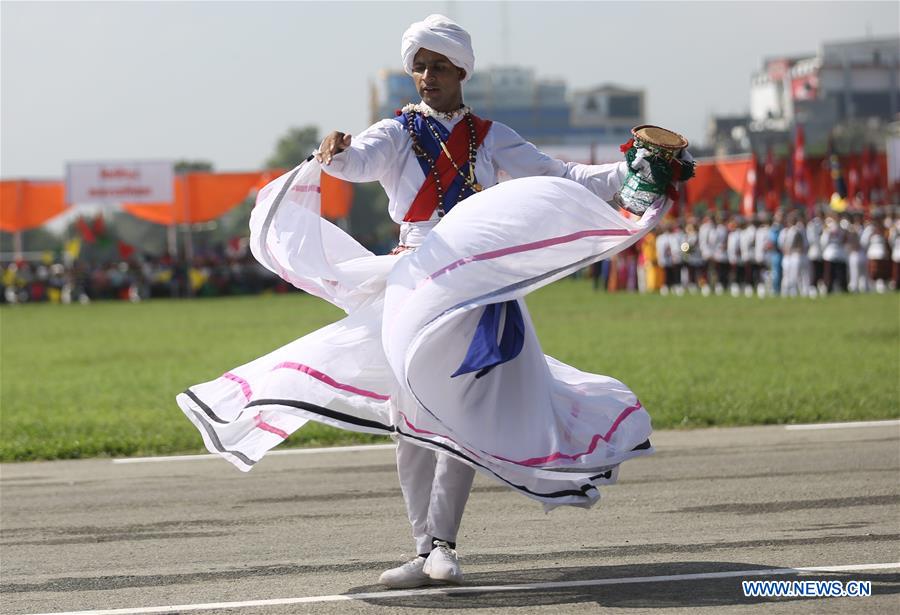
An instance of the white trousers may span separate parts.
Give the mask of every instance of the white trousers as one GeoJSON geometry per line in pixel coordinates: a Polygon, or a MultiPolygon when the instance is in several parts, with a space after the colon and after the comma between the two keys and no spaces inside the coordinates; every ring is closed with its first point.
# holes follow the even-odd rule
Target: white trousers
{"type": "Polygon", "coordinates": [[[444,453],[440,453],[399,439],[397,450],[397,464],[400,483],[418,554],[431,552],[433,538],[455,542],[475,473],[473,468],[444,453]]]}
{"type": "Polygon", "coordinates": [[[848,255],[848,272],[849,280],[848,282],[849,292],[863,293],[868,291],[867,260],[864,254],[860,251],[851,251],[848,255]]]}
{"type": "Polygon", "coordinates": [[[802,296],[806,294],[809,283],[808,262],[804,255],[797,253],[791,253],[784,256],[783,263],[783,272],[782,289],[781,294],[784,296],[802,296]]]}

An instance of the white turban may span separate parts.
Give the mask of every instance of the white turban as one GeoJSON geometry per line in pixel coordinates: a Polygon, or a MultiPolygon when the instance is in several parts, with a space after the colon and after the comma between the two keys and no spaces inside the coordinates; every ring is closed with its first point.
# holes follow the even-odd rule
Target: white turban
{"type": "Polygon", "coordinates": [[[423,48],[446,56],[452,64],[465,70],[465,76],[462,80],[463,83],[470,78],[474,69],[474,52],[472,47],[470,35],[459,25],[443,15],[433,14],[421,21],[412,24],[403,35],[401,45],[401,55],[405,72],[412,75],[413,61],[417,52],[423,48]]]}

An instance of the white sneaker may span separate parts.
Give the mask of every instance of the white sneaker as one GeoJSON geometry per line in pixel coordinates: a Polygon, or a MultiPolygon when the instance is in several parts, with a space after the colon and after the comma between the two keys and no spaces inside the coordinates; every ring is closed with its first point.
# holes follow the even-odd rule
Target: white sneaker
{"type": "Polygon", "coordinates": [[[456,551],[449,546],[447,542],[435,540],[434,543],[434,548],[426,560],[423,567],[422,572],[433,580],[443,581],[451,583],[458,584],[462,582],[462,575],[456,551]]]}
{"type": "Polygon", "coordinates": [[[401,589],[402,588],[412,588],[429,585],[433,583],[432,579],[422,570],[426,562],[426,558],[418,556],[398,567],[387,570],[382,573],[379,579],[379,583],[388,587],[401,589]]]}

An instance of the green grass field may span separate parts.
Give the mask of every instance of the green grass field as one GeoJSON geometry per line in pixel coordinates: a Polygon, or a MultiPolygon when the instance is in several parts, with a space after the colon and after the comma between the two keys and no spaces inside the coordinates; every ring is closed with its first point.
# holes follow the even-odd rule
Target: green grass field
{"type": "MultiPolygon", "coordinates": [[[[671,297],[595,294],[586,281],[563,280],[528,297],[528,303],[546,352],[581,369],[620,378],[638,394],[659,428],[895,418],[900,416],[900,304],[897,295],[828,297],[817,301],[718,297],[671,297]]],[[[189,385],[205,381],[340,317],[342,313],[320,300],[302,294],[188,301],[154,301],[141,304],[99,303],[86,306],[33,305],[0,308],[0,461],[158,454],[204,451],[199,435],[174,403],[174,396],[189,385]]],[[[374,441],[371,437],[310,424],[289,439],[290,446],[374,441]]]]}

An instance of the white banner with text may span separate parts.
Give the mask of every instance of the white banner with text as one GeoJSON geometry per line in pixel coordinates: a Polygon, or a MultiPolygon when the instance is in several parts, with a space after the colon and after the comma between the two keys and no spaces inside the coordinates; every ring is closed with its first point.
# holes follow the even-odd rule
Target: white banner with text
{"type": "Polygon", "coordinates": [[[68,163],[66,173],[66,202],[73,205],[82,204],[154,203],[167,204],[173,202],[174,169],[172,161],[112,161],[108,162],[86,162],[68,163]]]}

